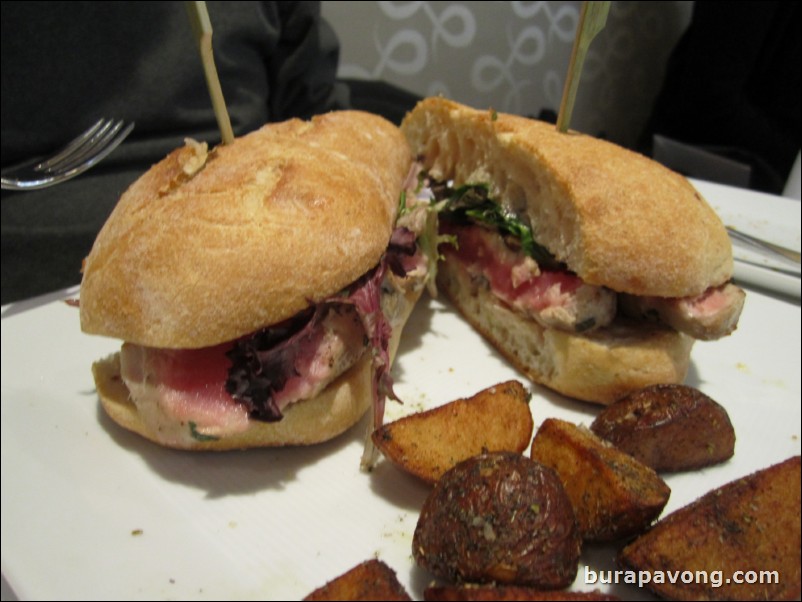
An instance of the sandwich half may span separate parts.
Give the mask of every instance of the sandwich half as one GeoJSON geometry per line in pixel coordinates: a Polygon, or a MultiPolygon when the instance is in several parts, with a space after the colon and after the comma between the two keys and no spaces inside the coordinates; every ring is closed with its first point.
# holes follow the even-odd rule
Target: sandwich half
{"type": "Polygon", "coordinates": [[[409,147],[399,129],[379,116],[343,110],[305,121],[295,120],[269,125],[208,152],[206,145],[191,141],[155,165],[124,193],[85,260],[80,302],[81,325],[84,332],[122,339],[122,351],[92,366],[103,409],[120,425],[164,446],[197,450],[218,450],[317,443],[337,436],[359,420],[372,405],[380,424],[385,396],[393,396],[389,370],[402,328],[425,283],[429,264],[416,243],[426,219],[415,218],[416,207],[405,206],[401,217],[399,203],[411,163],[409,147]]]}
{"type": "Polygon", "coordinates": [[[438,268],[438,286],[472,325],[521,371],[534,381],[571,397],[606,405],[635,389],[657,383],[678,383],[684,381],[694,340],[724,337],[736,327],[744,299],[743,291],[730,283],[733,267],[731,245],[721,220],[686,179],[643,156],[604,141],[574,132],[560,134],[552,124],[490,111],[479,111],[439,97],[422,100],[406,117],[401,126],[421,167],[420,183],[438,202],[441,232],[452,240],[439,248],[444,261],[438,268]]]}

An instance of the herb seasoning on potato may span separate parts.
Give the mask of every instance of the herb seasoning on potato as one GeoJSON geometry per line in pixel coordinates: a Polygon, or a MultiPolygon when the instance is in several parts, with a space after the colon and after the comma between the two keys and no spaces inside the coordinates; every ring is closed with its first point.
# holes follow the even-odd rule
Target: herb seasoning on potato
{"type": "Polygon", "coordinates": [[[612,602],[620,600],[618,596],[602,593],[597,590],[588,591],[544,590],[530,587],[516,586],[480,585],[468,584],[457,586],[429,586],[424,591],[424,600],[441,602],[480,601],[488,602],[497,601],[585,601],[612,602]]]}
{"type": "Polygon", "coordinates": [[[371,559],[360,564],[317,589],[304,598],[303,601],[356,600],[408,601],[412,599],[398,580],[395,571],[382,561],[377,559],[371,559]]]}
{"type": "Polygon", "coordinates": [[[651,581],[645,586],[661,597],[676,600],[798,600],[802,591],[800,543],[802,539],[802,523],[800,519],[801,461],[798,455],[763,469],[714,489],[692,503],[666,516],[649,531],[624,548],[618,556],[618,563],[623,569],[650,573],[720,574],[723,580],[719,585],[708,583],[707,579],[651,581]]]}
{"type": "Polygon", "coordinates": [[[643,531],[657,518],[669,499],[670,489],[655,471],[595,435],[588,429],[563,420],[548,418],[540,427],[533,441],[530,454],[532,459],[554,469],[560,479],[573,506],[582,538],[588,541],[611,541],[638,534],[643,531]]]}
{"type": "Polygon", "coordinates": [[[443,475],[424,504],[413,538],[413,555],[417,563],[438,577],[454,582],[497,583],[539,586],[546,588],[562,588],[572,583],[577,572],[581,541],[572,507],[555,472],[519,454],[499,452],[476,456],[460,463],[443,475]]]}
{"type": "Polygon", "coordinates": [[[650,386],[634,392],[602,411],[591,425],[592,431],[658,472],[675,472],[701,468],[722,462],[732,457],[735,443],[735,433],[726,410],[712,399],[697,389],[688,386],[666,384],[650,386]]]}
{"type": "Polygon", "coordinates": [[[519,381],[512,380],[489,387],[466,399],[458,399],[433,409],[408,416],[383,426],[372,433],[373,442],[391,462],[403,470],[433,484],[449,469],[461,461],[484,452],[506,451],[511,452],[522,452],[530,442],[533,429],[533,422],[529,407],[530,394],[519,381]]]}

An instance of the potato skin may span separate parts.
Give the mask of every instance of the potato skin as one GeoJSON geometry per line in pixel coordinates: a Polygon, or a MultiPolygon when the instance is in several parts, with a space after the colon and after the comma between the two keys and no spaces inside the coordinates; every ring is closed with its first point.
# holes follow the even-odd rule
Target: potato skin
{"type": "Polygon", "coordinates": [[[802,591],[801,566],[802,522],[800,518],[802,463],[798,455],[784,461],[714,489],[692,503],[675,511],[661,520],[649,531],[632,542],[619,553],[618,564],[627,570],[656,572],[701,571],[709,575],[718,570],[725,580],[718,587],[703,581],[651,582],[646,586],[661,597],[676,600],[798,600],[802,591]],[[776,571],[777,582],[737,583],[732,577],[739,571],[776,571]]]}
{"type": "Polygon", "coordinates": [[[522,452],[530,442],[533,429],[533,421],[529,407],[530,394],[519,381],[512,380],[489,387],[469,398],[456,400],[430,410],[405,417],[381,427],[372,434],[373,442],[393,464],[433,485],[447,470],[461,461],[481,453],[499,451],[522,452]]]}
{"type": "Polygon", "coordinates": [[[645,530],[661,513],[669,498],[670,489],[655,471],[598,437],[586,428],[559,419],[549,418],[540,426],[532,444],[530,455],[532,459],[555,470],[573,506],[581,536],[587,541],[612,541],[635,535],[645,530]]]}
{"type": "Polygon", "coordinates": [[[605,594],[595,591],[589,592],[557,590],[541,590],[529,587],[488,585],[484,586],[472,585],[465,585],[461,586],[434,586],[424,589],[424,600],[439,602],[502,601],[584,601],[613,602],[621,599],[617,596],[605,594]]]}
{"type": "Polygon", "coordinates": [[[382,561],[377,559],[371,559],[358,565],[307,595],[303,600],[308,601],[353,600],[409,601],[411,598],[402,585],[398,582],[396,573],[382,561]]]}
{"type": "Polygon", "coordinates": [[[665,384],[652,386],[636,391],[603,410],[589,428],[596,434],[658,472],[675,472],[696,469],[720,463],[733,456],[735,441],[735,433],[727,412],[724,408],[702,392],[691,386],[665,384]]]}
{"type": "Polygon", "coordinates": [[[518,454],[499,452],[474,457],[460,463],[443,475],[425,502],[413,538],[413,556],[418,564],[435,575],[451,582],[498,583],[536,586],[551,589],[566,587],[574,581],[577,571],[581,540],[571,505],[556,474],[552,470],[518,454]]]}

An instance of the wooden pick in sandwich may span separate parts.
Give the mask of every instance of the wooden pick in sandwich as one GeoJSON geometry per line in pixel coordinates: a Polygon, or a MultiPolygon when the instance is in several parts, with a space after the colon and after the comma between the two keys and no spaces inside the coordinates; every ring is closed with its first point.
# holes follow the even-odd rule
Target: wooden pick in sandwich
{"type": "Polygon", "coordinates": [[[573,109],[581,72],[587,51],[593,39],[605,26],[611,3],[609,1],[593,2],[585,1],[582,6],[568,69],[557,121],[557,130],[564,133],[568,130],[573,109]]]}
{"type": "Polygon", "coordinates": [[[187,1],[186,5],[193,31],[197,39],[202,62],[215,114],[221,134],[222,141],[225,145],[233,142],[234,138],[233,132],[214,61],[212,46],[212,28],[207,7],[205,1],[187,1]]]}

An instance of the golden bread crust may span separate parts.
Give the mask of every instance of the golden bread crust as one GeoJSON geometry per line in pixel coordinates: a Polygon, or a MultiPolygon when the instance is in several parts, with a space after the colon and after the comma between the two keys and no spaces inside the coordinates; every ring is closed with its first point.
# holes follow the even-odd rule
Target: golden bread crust
{"type": "Polygon", "coordinates": [[[288,318],[313,302],[334,294],[376,265],[387,247],[396,216],[401,187],[412,157],[403,136],[394,125],[378,116],[351,110],[320,115],[309,122],[295,120],[269,125],[207,153],[195,142],[173,152],[142,176],[126,191],[101,231],[85,263],[81,294],[81,325],[84,332],[114,337],[142,345],[170,348],[198,348],[233,339],[288,318]]]}
{"type": "Polygon", "coordinates": [[[441,180],[454,179],[456,184],[489,182],[491,198],[520,215],[529,216],[535,238],[588,283],[631,294],[676,297],[696,295],[731,278],[733,266],[731,244],[719,217],[686,179],[650,159],[613,144],[575,132],[559,133],[551,124],[491,111],[479,111],[442,98],[427,98],[405,117],[401,126],[413,150],[433,177],[441,180]]]}

